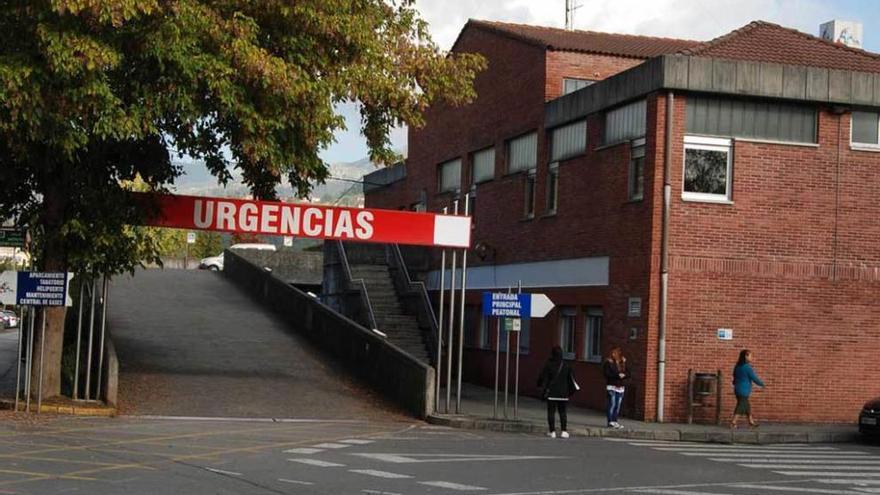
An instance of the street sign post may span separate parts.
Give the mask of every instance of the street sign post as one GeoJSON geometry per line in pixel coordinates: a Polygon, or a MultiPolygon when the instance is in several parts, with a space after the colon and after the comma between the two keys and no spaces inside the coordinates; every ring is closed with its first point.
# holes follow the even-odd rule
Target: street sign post
{"type": "Polygon", "coordinates": [[[16,228],[2,227],[0,230],[0,247],[24,248],[26,243],[26,231],[16,228]]]}
{"type": "Polygon", "coordinates": [[[495,404],[493,417],[497,418],[499,381],[499,369],[500,339],[503,321],[503,328],[507,335],[505,346],[505,397],[504,416],[507,417],[507,388],[509,373],[510,332],[516,333],[517,339],[514,416],[516,418],[518,411],[519,353],[522,319],[541,318],[547,315],[554,307],[553,302],[544,294],[535,294],[521,293],[521,281],[519,281],[517,293],[507,292],[484,292],[482,298],[482,315],[497,318],[495,387],[495,404]]]}

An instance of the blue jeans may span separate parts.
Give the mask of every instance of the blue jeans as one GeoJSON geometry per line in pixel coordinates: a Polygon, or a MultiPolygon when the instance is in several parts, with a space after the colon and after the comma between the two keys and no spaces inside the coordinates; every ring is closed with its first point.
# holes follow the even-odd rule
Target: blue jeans
{"type": "Polygon", "coordinates": [[[609,425],[612,423],[617,421],[620,411],[624,394],[623,392],[616,392],[611,390],[607,390],[608,397],[606,410],[607,416],[607,421],[609,425]]]}

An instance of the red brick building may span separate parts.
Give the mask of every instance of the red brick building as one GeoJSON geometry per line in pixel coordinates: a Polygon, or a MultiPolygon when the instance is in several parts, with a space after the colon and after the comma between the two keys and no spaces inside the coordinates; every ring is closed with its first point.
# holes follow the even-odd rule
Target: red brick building
{"type": "MultiPolygon", "coordinates": [[[[599,409],[606,402],[600,360],[612,346],[622,346],[634,375],[623,406],[630,417],[679,421],[686,417],[687,372],[723,370],[725,417],[733,410],[729,376],[740,348],[753,349],[758,373],[769,385],[752,400],[761,419],[795,421],[853,421],[865,399],[880,395],[880,372],[875,365],[880,349],[880,204],[875,198],[880,185],[880,55],[836,44],[774,24],[755,22],[712,41],[702,42],[565,30],[470,20],[452,50],[484,54],[489,68],[476,79],[477,101],[465,107],[432,107],[425,128],[410,130],[406,168],[377,171],[366,180],[387,185],[367,190],[367,207],[440,210],[468,194],[474,203],[474,248],[469,255],[465,380],[490,385],[494,378],[495,330],[479,316],[479,292],[522,283],[525,291],[546,293],[557,306],[546,318],[532,320],[523,331],[521,374],[526,393],[535,394],[534,380],[552,345],[562,345],[584,387],[574,401],[599,409]]],[[[426,274],[436,291],[439,270],[426,274]]]]}

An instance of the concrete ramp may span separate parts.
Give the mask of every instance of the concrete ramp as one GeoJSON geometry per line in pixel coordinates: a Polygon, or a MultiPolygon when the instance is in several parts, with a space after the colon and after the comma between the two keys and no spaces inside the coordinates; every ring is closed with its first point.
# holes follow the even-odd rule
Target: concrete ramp
{"type": "Polygon", "coordinates": [[[203,271],[166,270],[140,270],[134,277],[122,276],[113,281],[109,308],[110,328],[120,361],[120,412],[124,414],[229,417],[355,419],[376,419],[402,416],[351,378],[342,368],[288,328],[285,324],[218,273],[203,271]]]}

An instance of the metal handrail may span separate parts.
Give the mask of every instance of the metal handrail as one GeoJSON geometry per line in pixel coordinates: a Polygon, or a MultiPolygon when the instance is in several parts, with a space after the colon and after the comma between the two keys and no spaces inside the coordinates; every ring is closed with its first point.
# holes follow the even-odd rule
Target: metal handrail
{"type": "Polygon", "coordinates": [[[369,321],[371,329],[378,329],[378,327],[373,309],[370,300],[365,282],[363,278],[355,279],[352,274],[350,266],[344,246],[342,241],[335,241],[340,255],[340,259],[346,278],[347,284],[359,284],[361,301],[367,309],[369,321]]]}
{"type": "MultiPolygon", "coordinates": [[[[438,323],[424,282],[413,280],[411,277],[398,244],[390,244],[389,247],[393,264],[401,270],[405,281],[410,291],[414,290],[418,292],[423,304],[424,311],[428,317],[428,321],[430,328],[429,339],[431,351],[435,351],[438,345],[442,345],[438,342],[439,338],[438,323]]],[[[434,352],[431,352],[431,356],[434,356],[434,352]]]]}

